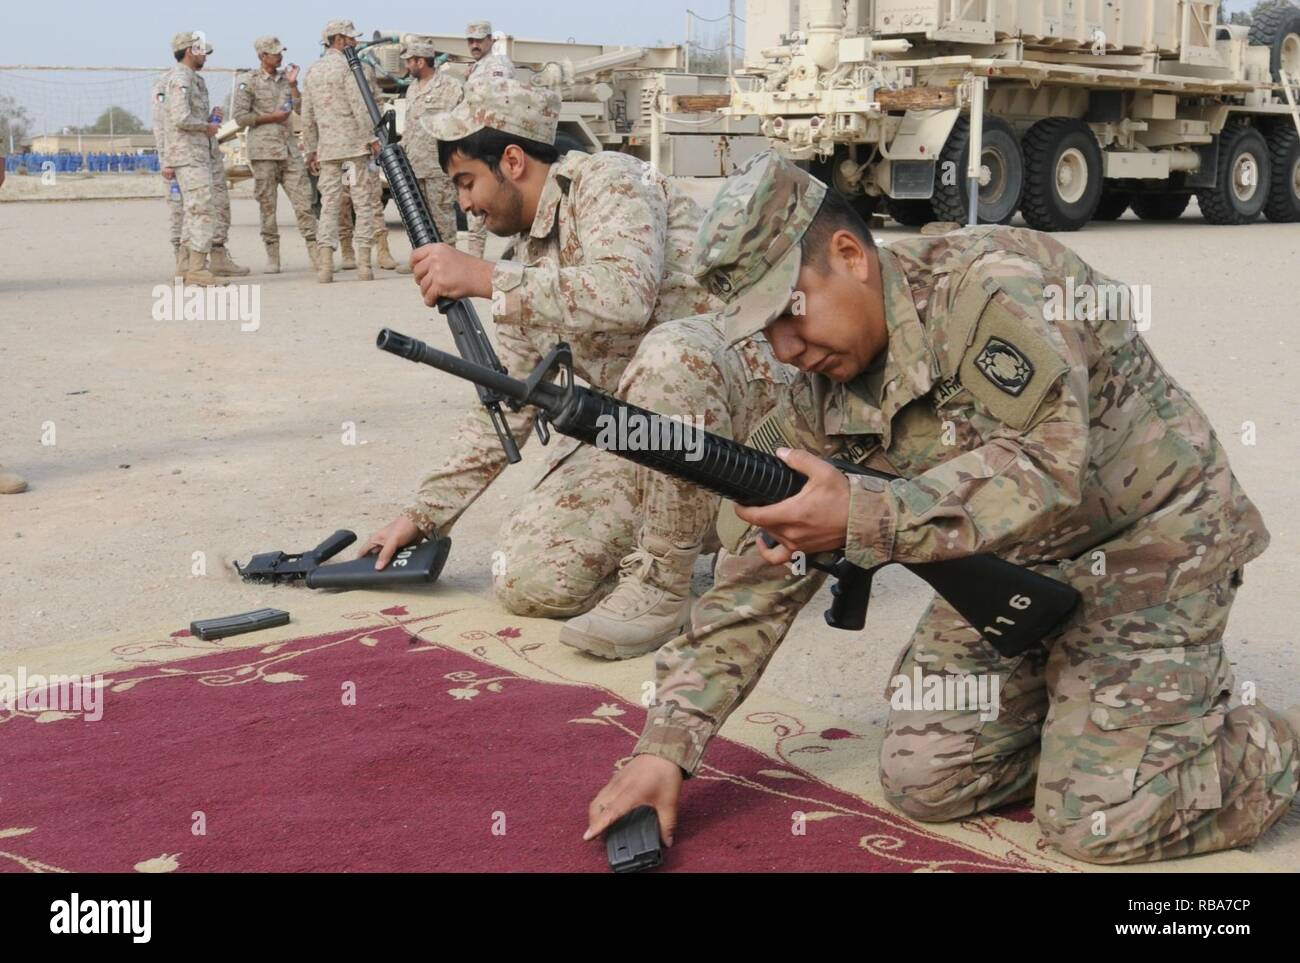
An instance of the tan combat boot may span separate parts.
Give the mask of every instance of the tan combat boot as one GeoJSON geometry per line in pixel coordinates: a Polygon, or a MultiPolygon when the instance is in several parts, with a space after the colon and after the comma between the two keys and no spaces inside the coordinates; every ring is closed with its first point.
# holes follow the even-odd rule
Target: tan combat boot
{"type": "Polygon", "coordinates": [[[173,244],[174,260],[175,264],[173,278],[182,276],[185,272],[187,261],[187,249],[182,247],[178,244],[173,244]]]}
{"type": "Polygon", "coordinates": [[[356,267],[358,274],[358,280],[368,281],[373,279],[373,274],[370,255],[370,248],[357,243],[356,250],[356,267]]]}
{"type": "Polygon", "coordinates": [[[643,533],[636,549],[621,561],[618,586],[593,609],[566,622],[559,636],[561,642],[600,657],[611,659],[633,658],[653,651],[689,628],[691,605],[690,585],[693,567],[701,546],[679,547],[657,536],[643,533]]]}
{"type": "Polygon", "coordinates": [[[210,263],[212,273],[217,276],[222,277],[244,276],[250,274],[250,269],[239,265],[233,262],[224,246],[214,245],[211,250],[210,263]]]}
{"type": "Polygon", "coordinates": [[[318,245],[316,249],[315,263],[317,280],[321,283],[332,283],[334,274],[334,252],[332,248],[318,245]]]}
{"type": "Polygon", "coordinates": [[[354,251],[352,239],[348,239],[341,242],[339,250],[340,252],[340,270],[349,270],[357,268],[356,256],[354,251]]]}
{"type": "Polygon", "coordinates": [[[203,252],[187,248],[185,252],[187,258],[182,277],[183,283],[202,286],[214,286],[228,283],[217,278],[208,268],[207,264],[208,256],[203,252]]]}
{"type": "Polygon", "coordinates": [[[264,273],[269,274],[277,274],[281,273],[280,253],[278,243],[266,243],[267,264],[264,273]]]}
{"type": "Polygon", "coordinates": [[[24,478],[15,473],[4,471],[2,466],[0,466],[0,494],[15,494],[23,492],[27,489],[28,485],[24,478]]]}
{"type": "Polygon", "coordinates": [[[375,236],[376,265],[381,269],[386,270],[398,270],[398,263],[393,257],[389,249],[388,231],[384,229],[375,236]]]}
{"type": "Polygon", "coordinates": [[[309,256],[309,260],[314,270],[318,268],[318,246],[315,241],[310,239],[305,241],[306,249],[309,256]]]}

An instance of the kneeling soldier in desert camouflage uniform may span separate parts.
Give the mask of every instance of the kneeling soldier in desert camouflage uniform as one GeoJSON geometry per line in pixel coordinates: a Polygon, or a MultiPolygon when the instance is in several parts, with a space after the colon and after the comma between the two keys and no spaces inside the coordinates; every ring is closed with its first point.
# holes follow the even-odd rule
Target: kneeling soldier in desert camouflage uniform
{"type": "Polygon", "coordinates": [[[278,38],[268,36],[256,39],[254,46],[260,61],[260,68],[237,77],[232,109],[235,122],[247,128],[247,149],[261,216],[261,235],[267,254],[266,273],[277,274],[281,271],[278,225],[276,220],[278,188],[282,185],[290,200],[313,267],[316,261],[316,219],[312,211],[312,187],[291,126],[291,115],[301,112],[301,97],[298,90],[296,65],[286,72],[280,71],[284,48],[278,38]]]}
{"type": "MultiPolygon", "coordinates": [[[[559,109],[559,95],[503,77],[468,80],[463,100],[438,127],[440,160],[457,185],[462,206],[485,216],[489,230],[499,235],[515,235],[516,261],[487,262],[441,244],[420,248],[411,256],[416,280],[430,306],[441,296],[492,298],[502,364],[515,376],[525,377],[561,339],[572,346],[577,375],[642,405],[718,431],[717,412],[727,415],[713,356],[725,346],[717,320],[671,321],[721,307],[686,273],[702,210],[649,165],[623,154],[571,152],[561,158],[553,145],[559,109]]],[[[515,613],[557,618],[574,616],[601,605],[566,628],[562,640],[604,657],[624,657],[651,650],[681,631],[689,616],[691,570],[717,510],[713,496],[650,472],[639,476],[634,465],[593,448],[556,438],[546,474],[521,507],[509,513],[492,566],[497,597],[515,613]]],[[[424,480],[416,505],[362,545],[362,553],[379,550],[378,566],[384,566],[398,548],[425,536],[443,535],[507,464],[504,453],[485,412],[477,408],[447,446],[445,461],[424,480]]],[[[722,363],[750,371],[755,384],[766,384],[783,371],[760,340],[731,351],[722,363]]],[[[529,410],[506,416],[520,445],[529,437],[533,413],[529,410]]]]}
{"type": "Polygon", "coordinates": [[[810,479],[798,495],[773,507],[723,510],[723,545],[713,589],[694,607],[692,630],[659,650],[656,696],[635,755],[590,804],[588,837],[640,803],[657,806],[666,841],[672,837],[681,779],[697,769],[709,740],[750,691],[792,622],[825,578],[792,555],[843,549],[850,563],[869,569],[889,561],[919,563],[989,552],[1069,583],[1083,593],[1079,608],[1063,628],[1020,657],[1003,658],[942,599],[934,598],[890,677],[997,676],[1001,711],[989,722],[980,710],[892,703],[879,762],[886,798],[915,820],[951,821],[1029,798],[1047,841],[1076,858],[1103,863],[1150,861],[1247,845],[1283,816],[1298,791],[1300,708],[1280,713],[1259,704],[1230,707],[1233,676],[1221,639],[1243,566],[1265,549],[1268,535],[1203,413],[1154,358],[1132,321],[1102,304],[1088,318],[1045,320],[1055,290],[1106,290],[1114,284],[1046,234],[1011,228],[982,228],[876,248],[869,230],[841,198],[795,166],[769,153],[759,156],[726,183],[701,228],[696,276],[727,302],[727,337],[740,339],[763,329],[777,357],[804,372],[759,427],[788,464],[810,479]],[[898,476],[894,481],[843,475],[821,459],[834,454],[898,476]],[[776,536],[774,549],[758,541],[759,529],[776,536]]]}

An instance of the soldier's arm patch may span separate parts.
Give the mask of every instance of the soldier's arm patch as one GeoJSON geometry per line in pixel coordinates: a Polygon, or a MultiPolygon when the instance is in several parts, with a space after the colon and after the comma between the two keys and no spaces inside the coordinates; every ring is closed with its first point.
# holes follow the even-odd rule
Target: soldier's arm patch
{"type": "Polygon", "coordinates": [[[1053,348],[1044,335],[1034,329],[1032,320],[1021,316],[997,294],[986,302],[962,359],[957,380],[996,418],[1019,431],[1030,424],[1047,394],[1069,368],[1068,362],[1053,348]]]}

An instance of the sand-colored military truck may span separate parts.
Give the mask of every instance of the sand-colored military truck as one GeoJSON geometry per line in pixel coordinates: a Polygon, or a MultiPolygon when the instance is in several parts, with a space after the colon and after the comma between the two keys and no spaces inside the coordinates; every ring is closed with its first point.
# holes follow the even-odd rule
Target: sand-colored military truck
{"type": "Polygon", "coordinates": [[[1269,8],[1248,27],[1217,23],[1217,4],[1198,0],[788,0],[748,0],[746,61],[725,113],[756,120],[776,148],[811,168],[868,213],[882,208],[905,225],[935,220],[1005,224],[1019,210],[1031,228],[1074,231],[1094,219],[1116,219],[1131,207],[1139,218],[1158,221],[1177,219],[1195,194],[1205,220],[1218,224],[1300,220],[1300,6],[1269,8]]]}
{"type": "MultiPolygon", "coordinates": [[[[514,63],[519,81],[556,88],[563,98],[556,142],[564,149],[614,150],[632,154],[653,164],[665,174],[684,176],[724,176],[767,145],[756,118],[731,118],[718,110],[729,102],[729,84],[726,76],[686,73],[683,47],[632,47],[522,39],[501,34],[496,45],[514,63]]],[[[399,53],[399,32],[378,30],[365,52],[377,69],[382,89],[398,97],[408,81],[399,53]]],[[[466,77],[472,64],[464,37],[434,34],[435,48],[449,55],[448,69],[466,77]]],[[[405,106],[399,98],[394,104],[401,130],[405,106]]]]}

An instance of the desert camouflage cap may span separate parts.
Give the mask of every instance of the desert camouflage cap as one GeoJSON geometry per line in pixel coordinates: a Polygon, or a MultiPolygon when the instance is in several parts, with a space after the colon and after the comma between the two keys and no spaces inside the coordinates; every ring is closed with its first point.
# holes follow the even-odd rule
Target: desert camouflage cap
{"type": "Polygon", "coordinates": [[[492,33],[492,27],[490,22],[486,21],[470,22],[466,28],[466,39],[485,39],[491,37],[492,33]]]}
{"type": "Polygon", "coordinates": [[[263,36],[256,39],[254,43],[255,52],[259,54],[274,54],[283,52],[287,49],[276,36],[263,36]]]}
{"type": "Polygon", "coordinates": [[[724,312],[727,339],[731,344],[759,331],[785,311],[794,293],[800,268],[800,242],[819,209],[827,189],[825,185],[772,150],[755,156],[727,179],[703,220],[697,239],[694,273],[702,285],[728,304],[724,312]]]}
{"type": "Polygon", "coordinates": [[[438,140],[447,141],[459,140],[485,127],[548,144],[554,144],[561,103],[560,96],[553,88],[525,85],[510,77],[489,76],[480,78],[476,76],[464,84],[464,97],[454,109],[445,113],[428,115],[422,119],[427,131],[438,140]]]}
{"type": "Polygon", "coordinates": [[[357,39],[362,35],[351,20],[341,19],[328,21],[323,29],[321,36],[323,41],[327,42],[332,35],[346,35],[357,39]]]}
{"type": "Polygon", "coordinates": [[[431,61],[438,55],[435,38],[431,36],[412,34],[408,33],[401,36],[401,48],[398,55],[403,59],[411,57],[423,57],[431,61]]]}
{"type": "Polygon", "coordinates": [[[209,54],[213,52],[212,44],[207,43],[206,36],[203,31],[187,31],[176,34],[171,40],[171,48],[174,53],[193,47],[198,52],[209,54]]]}

